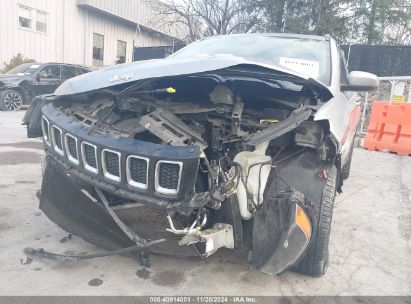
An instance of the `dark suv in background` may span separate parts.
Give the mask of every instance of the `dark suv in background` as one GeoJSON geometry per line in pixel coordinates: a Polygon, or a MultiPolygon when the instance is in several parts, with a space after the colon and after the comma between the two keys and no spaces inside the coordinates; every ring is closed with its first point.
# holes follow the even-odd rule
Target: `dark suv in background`
{"type": "Polygon", "coordinates": [[[83,66],[59,63],[46,63],[42,64],[36,63],[24,63],[7,72],[6,74],[0,75],[0,110],[7,111],[15,111],[20,109],[22,105],[29,105],[34,97],[39,95],[53,93],[60,84],[66,80],[91,71],[91,70],[83,66]]]}

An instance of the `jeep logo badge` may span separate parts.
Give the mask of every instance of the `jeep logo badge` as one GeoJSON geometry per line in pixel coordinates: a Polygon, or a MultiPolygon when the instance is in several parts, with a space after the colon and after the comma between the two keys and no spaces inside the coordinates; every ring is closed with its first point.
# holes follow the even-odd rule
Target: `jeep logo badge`
{"type": "Polygon", "coordinates": [[[132,73],[121,74],[121,75],[118,74],[114,76],[110,79],[110,82],[121,81],[128,80],[134,77],[134,73],[130,72],[132,73]]]}

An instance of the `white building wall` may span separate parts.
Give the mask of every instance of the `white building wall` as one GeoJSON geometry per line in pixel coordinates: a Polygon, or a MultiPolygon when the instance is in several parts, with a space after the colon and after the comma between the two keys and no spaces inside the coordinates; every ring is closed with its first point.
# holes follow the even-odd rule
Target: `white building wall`
{"type": "MultiPolygon", "coordinates": [[[[138,28],[130,23],[123,22],[119,22],[113,17],[108,17],[92,11],[88,11],[87,22],[86,20],[87,25],[86,42],[86,49],[91,54],[92,50],[93,32],[104,36],[104,65],[114,65],[117,57],[117,40],[125,41],[127,43],[126,62],[130,62],[132,59],[133,45],[133,40],[135,45],[139,47],[148,46],[153,46],[168,45],[171,43],[164,39],[157,38],[152,35],[149,35],[143,31],[138,32],[138,28]]],[[[91,65],[92,56],[88,56],[86,59],[86,64],[91,65]]]]}
{"type": "Polygon", "coordinates": [[[14,55],[21,53],[26,56],[40,61],[55,60],[61,56],[61,48],[59,48],[58,38],[59,30],[57,26],[59,15],[58,1],[50,0],[2,0],[0,4],[0,66],[14,55]],[[18,4],[37,9],[48,13],[48,34],[33,32],[19,27],[18,12],[18,4]]]}
{"type": "MultiPolygon", "coordinates": [[[[77,0],[78,4],[91,7],[111,13],[124,19],[133,21],[137,20],[140,25],[157,30],[168,35],[182,39],[187,36],[187,29],[177,24],[173,25],[172,27],[168,25],[163,25],[158,22],[158,13],[153,9],[156,5],[157,0],[77,0]]],[[[175,16],[171,18],[175,20],[175,16]]]]}
{"type": "Polygon", "coordinates": [[[38,62],[63,62],[92,66],[93,32],[104,36],[104,65],[114,65],[117,55],[117,39],[127,42],[126,62],[132,61],[133,43],[137,46],[158,46],[171,44],[166,39],[143,30],[138,31],[138,27],[131,22],[77,5],[77,0],[0,0],[0,70],[3,66],[3,62],[8,62],[12,56],[20,53],[29,58],[33,58],[38,62]],[[48,13],[48,30],[47,34],[27,30],[19,27],[18,12],[19,4],[48,13]]]}
{"type": "Polygon", "coordinates": [[[86,65],[89,60],[86,60],[93,55],[85,49],[88,29],[86,27],[86,21],[87,11],[80,8],[75,4],[75,0],[57,0],[63,3],[61,9],[58,15],[59,19],[58,26],[60,31],[59,32],[58,43],[61,50],[61,54],[58,60],[67,63],[81,64],[86,65]]]}

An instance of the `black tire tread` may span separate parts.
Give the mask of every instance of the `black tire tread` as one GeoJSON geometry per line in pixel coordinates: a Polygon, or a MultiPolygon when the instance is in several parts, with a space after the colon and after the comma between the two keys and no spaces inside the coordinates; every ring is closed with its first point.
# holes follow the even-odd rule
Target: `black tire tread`
{"type": "Polygon", "coordinates": [[[4,97],[8,90],[2,90],[4,91],[0,91],[0,110],[2,111],[6,111],[6,110],[4,106],[3,101],[4,97]]]}
{"type": "Polygon", "coordinates": [[[326,184],[323,191],[322,200],[319,207],[318,222],[317,227],[313,227],[313,232],[308,249],[303,257],[294,269],[296,271],[308,275],[316,277],[322,276],[326,271],[328,264],[328,249],[334,203],[337,183],[338,172],[336,167],[332,166],[328,172],[326,184]]]}

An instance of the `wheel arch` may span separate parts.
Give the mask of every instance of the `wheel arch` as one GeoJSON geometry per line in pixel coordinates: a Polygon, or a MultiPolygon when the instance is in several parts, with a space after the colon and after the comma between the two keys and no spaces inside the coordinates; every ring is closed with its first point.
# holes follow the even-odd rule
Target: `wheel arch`
{"type": "Polygon", "coordinates": [[[341,144],[338,140],[336,136],[332,133],[330,123],[331,122],[327,119],[322,119],[320,120],[315,120],[315,122],[319,123],[322,127],[324,131],[325,134],[329,136],[329,158],[332,159],[331,163],[334,164],[337,170],[337,190],[340,194],[342,191],[343,180],[340,177],[343,168],[341,154],[341,144]]]}

